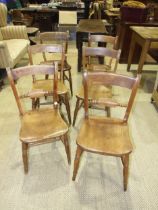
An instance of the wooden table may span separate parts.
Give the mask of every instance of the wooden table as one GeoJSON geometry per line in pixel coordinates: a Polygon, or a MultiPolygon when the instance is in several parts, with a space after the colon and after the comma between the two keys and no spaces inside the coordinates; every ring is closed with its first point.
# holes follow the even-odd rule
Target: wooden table
{"type": "MultiPolygon", "coordinates": [[[[41,32],[56,30],[57,24],[58,26],[59,13],[59,9],[56,8],[42,7],[38,5],[33,6],[35,7],[28,7],[20,8],[19,10],[24,14],[28,14],[33,17],[33,25],[37,26],[41,32]]],[[[77,18],[78,22],[79,20],[84,18],[84,9],[80,8],[79,8],[77,10],[77,18]]]]}
{"type": "Polygon", "coordinates": [[[103,24],[102,20],[96,19],[82,19],[84,20],[80,20],[80,21],[77,28],[76,33],[76,44],[78,51],[78,72],[82,71],[81,70],[82,64],[82,46],[84,41],[87,41],[88,35],[89,33],[96,34],[107,34],[107,32],[105,28],[104,23],[103,24]]]}
{"type": "MultiPolygon", "coordinates": [[[[120,23],[118,25],[118,34],[117,32],[118,38],[118,42],[117,46],[120,50],[121,48],[121,54],[119,63],[123,63],[127,64],[129,54],[130,46],[132,35],[132,31],[131,26],[136,26],[153,27],[158,27],[158,22],[154,21],[148,21],[141,23],[137,23],[124,21],[120,21],[120,23]]],[[[133,64],[138,64],[141,51],[141,46],[136,44],[134,54],[132,61],[133,64]]]]}
{"type": "Polygon", "coordinates": [[[149,49],[156,48],[158,49],[158,27],[152,27],[134,26],[129,27],[131,28],[133,32],[132,33],[132,37],[129,54],[128,59],[127,72],[128,70],[129,72],[132,61],[132,60],[134,53],[135,45],[138,44],[142,47],[140,58],[139,60],[137,72],[140,73],[142,73],[143,66],[146,58],[147,52],[148,54],[149,49]]]}

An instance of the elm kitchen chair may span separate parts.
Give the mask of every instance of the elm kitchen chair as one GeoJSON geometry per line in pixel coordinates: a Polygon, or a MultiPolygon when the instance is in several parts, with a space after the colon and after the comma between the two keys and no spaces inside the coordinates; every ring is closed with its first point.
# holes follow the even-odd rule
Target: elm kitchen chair
{"type": "Polygon", "coordinates": [[[140,80],[140,74],[135,78],[130,77],[114,73],[100,72],[84,72],[83,76],[84,94],[84,102],[85,118],[84,118],[80,129],[78,135],[76,143],[77,143],[77,147],[76,154],[74,162],[73,180],[75,180],[77,173],[81,156],[84,151],[105,155],[113,156],[118,157],[121,159],[123,166],[123,177],[124,191],[128,190],[127,189],[128,172],[129,160],[129,155],[132,151],[132,146],[130,138],[128,122],[129,115],[131,111],[134,100],[140,80]],[[100,104],[104,104],[105,106],[116,107],[121,107],[125,108],[125,112],[123,118],[119,117],[113,117],[97,116],[96,113],[92,115],[88,112],[89,104],[89,89],[93,84],[98,86],[103,85],[111,85],[117,87],[122,87],[124,93],[125,89],[129,89],[129,100],[127,104],[120,102],[115,101],[117,100],[102,97],[91,101],[91,103],[100,104]]]}
{"type": "MultiPolygon", "coordinates": [[[[67,112],[69,124],[71,124],[71,116],[69,100],[69,93],[68,89],[64,83],[63,82],[63,69],[65,58],[65,49],[63,45],[55,44],[39,44],[35,45],[29,46],[28,50],[29,54],[29,60],[31,65],[33,65],[35,61],[35,59],[34,55],[41,54],[43,59],[39,64],[52,65],[55,61],[56,60],[52,60],[52,61],[48,63],[45,61],[45,57],[46,53],[49,53],[53,59],[56,55],[60,64],[59,78],[60,78],[58,82],[58,89],[57,91],[59,98],[61,104],[64,103],[67,112]]],[[[33,78],[33,88],[36,89],[41,89],[48,90],[52,89],[52,80],[48,78],[47,79],[48,75],[46,75],[46,79],[43,78],[41,81],[41,79],[39,80],[34,77],[33,78]]],[[[40,105],[40,98],[33,100],[33,108],[35,108],[40,105]]],[[[47,104],[45,101],[44,104],[47,104]]]]}
{"type": "MultiPolygon", "coordinates": [[[[48,66],[40,65],[35,65],[22,67],[14,69],[7,68],[7,72],[10,84],[14,94],[19,111],[21,123],[21,126],[19,136],[20,140],[22,144],[22,155],[24,167],[24,172],[28,174],[28,150],[30,146],[38,145],[53,142],[59,140],[63,142],[66,152],[69,165],[70,163],[70,152],[68,140],[68,134],[69,130],[67,125],[60,115],[59,108],[57,101],[58,95],[57,96],[58,80],[57,73],[58,69],[58,65],[56,62],[55,65],[48,66]],[[32,81],[32,75],[46,75],[46,74],[54,76],[52,81],[51,79],[52,85],[52,90],[50,90],[50,94],[52,95],[53,99],[53,105],[50,107],[31,110],[26,110],[22,103],[24,99],[29,98],[39,97],[48,93],[49,92],[43,89],[36,90],[32,90],[32,86],[29,91],[25,92],[24,90],[22,95],[21,92],[21,86],[18,86],[21,78],[23,83],[25,81],[28,86],[28,80],[23,80],[23,78],[29,76],[32,81]],[[15,80],[17,80],[17,84],[15,84],[15,80]]],[[[24,88],[25,90],[28,88],[24,88]]]]}
{"type": "MultiPolygon", "coordinates": [[[[119,60],[121,51],[103,47],[83,47],[83,65],[85,70],[89,71],[93,71],[97,70],[99,73],[99,71],[116,72],[117,67],[119,60]],[[107,60],[106,64],[97,64],[93,63],[94,57],[107,58],[108,58],[108,62],[107,60]]],[[[109,87],[104,86],[102,85],[103,86],[98,86],[94,87],[94,86],[89,89],[89,101],[91,101],[91,99],[96,99],[99,97],[106,95],[106,97],[111,98],[112,96],[112,89],[109,87]]],[[[73,127],[75,124],[76,120],[78,113],[78,112],[83,105],[84,97],[83,91],[83,87],[82,85],[79,91],[76,95],[77,100],[74,112],[73,123],[73,127]]],[[[110,109],[109,107],[105,107],[108,117],[110,114],[110,109]]]]}

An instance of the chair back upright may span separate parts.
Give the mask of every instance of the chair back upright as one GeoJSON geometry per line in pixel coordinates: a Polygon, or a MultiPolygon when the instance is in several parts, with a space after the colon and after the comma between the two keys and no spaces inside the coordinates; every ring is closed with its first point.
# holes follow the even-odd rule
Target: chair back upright
{"type": "Polygon", "coordinates": [[[53,103],[55,108],[56,106],[58,97],[57,94],[58,69],[58,64],[56,61],[55,64],[50,66],[46,65],[36,65],[26,66],[13,69],[7,68],[6,68],[9,81],[14,94],[19,111],[20,115],[24,115],[26,111],[25,110],[24,106],[22,105],[21,100],[25,98],[36,98],[47,95],[48,94],[53,95],[53,103]],[[20,95],[20,91],[15,83],[15,82],[23,77],[29,76],[33,76],[31,75],[53,75],[53,79],[52,81],[53,87],[52,91],[49,92],[42,89],[38,90],[34,90],[28,91],[24,94],[22,95],[20,95]]]}
{"type": "Polygon", "coordinates": [[[127,122],[129,117],[129,116],[134,100],[139,84],[141,77],[142,76],[138,74],[136,78],[131,77],[114,73],[100,72],[89,72],[85,71],[83,75],[84,95],[84,104],[85,114],[85,118],[88,118],[89,114],[88,115],[89,102],[92,104],[100,104],[104,105],[108,107],[124,107],[126,108],[124,116],[122,120],[123,122],[127,122]],[[111,86],[115,86],[130,89],[131,91],[128,102],[127,104],[120,103],[112,98],[102,98],[89,101],[88,92],[89,88],[93,87],[91,86],[93,85],[97,86],[95,85],[101,86],[99,85],[111,86]]]}

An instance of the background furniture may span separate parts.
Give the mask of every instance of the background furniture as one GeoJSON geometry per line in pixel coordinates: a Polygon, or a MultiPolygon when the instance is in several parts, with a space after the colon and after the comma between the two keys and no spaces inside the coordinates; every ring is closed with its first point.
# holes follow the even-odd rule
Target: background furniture
{"type": "MultiPolygon", "coordinates": [[[[95,71],[116,72],[118,61],[119,63],[120,51],[121,50],[116,50],[108,48],[102,47],[83,47],[83,66],[84,70],[92,72],[95,71]],[[106,60],[106,64],[98,64],[94,58],[99,58],[97,57],[101,57],[106,60]],[[113,65],[112,63],[113,60],[113,65]]],[[[98,85],[90,87],[89,86],[88,94],[89,104],[91,108],[94,108],[92,104],[91,103],[92,100],[96,100],[100,97],[101,99],[102,97],[111,98],[112,96],[112,91],[110,87],[107,87],[103,85],[98,86],[98,85]]],[[[77,100],[74,112],[73,125],[74,126],[79,109],[83,106],[84,102],[84,92],[83,87],[82,85],[79,91],[76,95],[77,100]]],[[[108,44],[109,39],[112,44],[112,41],[114,46],[115,42],[115,38],[106,36],[104,38],[102,36],[102,39],[106,40],[108,44]]],[[[110,114],[110,110],[106,107],[102,107],[103,109],[107,111],[107,116],[111,115],[110,114]]]]}
{"type": "Polygon", "coordinates": [[[33,25],[33,17],[30,17],[32,16],[25,14],[25,15],[21,12],[22,11],[18,9],[14,9],[11,11],[12,21],[14,25],[26,25],[28,27],[33,25]]]}
{"type": "Polygon", "coordinates": [[[135,45],[138,44],[142,47],[142,49],[138,65],[138,69],[137,72],[140,73],[142,72],[143,67],[147,54],[150,48],[151,49],[158,49],[158,27],[155,27],[131,26],[132,32],[133,30],[132,37],[129,54],[128,60],[127,71],[129,71],[131,66],[132,60],[134,53],[135,45]]]}
{"type": "MultiPolygon", "coordinates": [[[[63,78],[64,82],[66,79],[69,83],[71,94],[73,96],[72,78],[71,71],[71,67],[68,62],[67,59],[68,47],[69,33],[67,32],[44,32],[39,34],[41,35],[39,36],[41,44],[42,43],[56,43],[64,45],[65,57],[65,59],[63,69],[63,78]]],[[[59,65],[59,71],[61,71],[61,62],[59,65]]],[[[45,60],[47,60],[46,58],[45,56],[45,60]]],[[[50,60],[49,62],[51,62],[50,60]]]]}
{"type": "MultiPolygon", "coordinates": [[[[33,59],[33,55],[40,54],[43,56],[43,62],[38,63],[40,64],[47,65],[53,65],[55,61],[58,61],[59,63],[60,71],[58,83],[58,88],[57,93],[59,98],[59,102],[65,104],[65,107],[67,112],[69,123],[70,125],[71,123],[71,116],[69,100],[69,93],[68,89],[64,83],[63,82],[63,73],[65,57],[65,50],[64,46],[55,44],[36,44],[38,45],[33,45],[29,47],[28,52],[29,50],[29,60],[31,65],[35,64],[34,63],[33,59]],[[51,59],[46,59],[46,53],[48,57],[48,54],[51,55],[51,59]],[[58,56],[57,57],[54,55],[58,54],[58,56]]],[[[49,92],[52,90],[52,79],[48,79],[48,77],[41,79],[40,79],[33,77],[33,89],[38,90],[38,89],[42,89],[49,92]]],[[[40,98],[37,98],[35,102],[34,104],[33,102],[33,108],[37,108],[41,105],[43,104],[44,105],[49,104],[45,101],[44,103],[40,103],[40,98]]]]}
{"type": "MultiPolygon", "coordinates": [[[[138,23],[123,21],[121,21],[118,26],[118,30],[117,34],[118,36],[118,48],[122,50],[121,51],[120,63],[127,63],[128,59],[130,46],[132,34],[131,26],[136,26],[153,27],[158,27],[158,22],[153,22],[147,21],[144,23],[138,23]]],[[[140,55],[141,49],[142,48],[138,45],[135,46],[134,56],[132,60],[132,63],[138,63],[140,55]]]]}
{"type": "Polygon", "coordinates": [[[74,163],[73,180],[75,180],[78,169],[81,156],[84,151],[95,153],[102,155],[108,155],[118,157],[121,159],[123,166],[123,177],[124,191],[128,190],[127,189],[128,175],[129,155],[132,151],[132,145],[130,139],[128,127],[128,119],[140,80],[140,74],[137,78],[133,78],[122,75],[114,74],[107,72],[84,72],[83,78],[84,90],[84,98],[85,118],[83,121],[77,137],[77,147],[75,159],[74,163]],[[107,118],[103,116],[98,116],[95,114],[94,116],[88,112],[89,104],[89,88],[94,85],[103,85],[107,86],[111,85],[129,89],[132,91],[129,95],[129,101],[125,104],[117,102],[113,99],[109,99],[105,97],[101,97],[96,100],[91,100],[91,104],[101,104],[106,106],[121,107],[126,107],[124,117],[122,118],[107,118]]]}
{"type": "Polygon", "coordinates": [[[107,32],[103,23],[102,20],[96,19],[83,19],[85,20],[80,20],[80,21],[77,28],[76,35],[76,46],[78,50],[78,72],[82,71],[81,70],[82,64],[82,49],[83,43],[84,41],[88,41],[88,35],[89,33],[96,34],[107,34],[107,32]]]}
{"type": "Polygon", "coordinates": [[[0,3],[0,69],[3,69],[7,67],[14,67],[27,52],[27,47],[29,44],[28,36],[27,33],[26,26],[19,26],[7,25],[7,10],[6,6],[2,3],[0,3]]]}
{"type": "MultiPolygon", "coordinates": [[[[37,5],[33,7],[26,7],[19,9],[23,14],[27,14],[33,17],[33,22],[34,22],[33,26],[38,27],[41,32],[50,31],[56,31],[58,29],[59,15],[59,9],[57,8],[42,7],[38,5],[37,5]]],[[[77,8],[77,22],[79,22],[79,20],[84,18],[84,9],[82,8],[77,8]]]]}
{"type": "Polygon", "coordinates": [[[155,82],[154,89],[152,94],[151,101],[154,102],[158,107],[158,72],[157,70],[157,74],[155,82]]]}
{"type": "Polygon", "coordinates": [[[9,68],[7,68],[7,72],[8,76],[16,101],[19,111],[20,115],[21,125],[19,136],[20,140],[22,144],[22,154],[25,174],[28,172],[28,150],[30,146],[33,146],[48,143],[59,140],[63,142],[66,152],[69,165],[70,163],[70,153],[68,139],[68,127],[61,117],[59,113],[57,102],[57,71],[58,71],[57,67],[57,63],[56,66],[52,65],[53,66],[28,66],[19,68],[12,70],[9,68]],[[25,98],[35,98],[40,96],[44,96],[47,92],[42,89],[35,91],[31,91],[29,92],[25,90],[27,94],[20,95],[17,88],[21,86],[15,85],[14,80],[19,79],[18,82],[19,82],[20,78],[27,76],[38,75],[45,75],[48,74],[53,75],[53,80],[51,80],[52,84],[53,100],[53,106],[44,109],[32,110],[26,110],[22,105],[21,100],[25,98]],[[54,86],[53,84],[54,80],[54,86]]]}
{"type": "Polygon", "coordinates": [[[109,27],[109,31],[110,35],[116,36],[117,35],[118,25],[120,19],[119,19],[120,17],[120,13],[118,12],[114,12],[107,10],[105,10],[105,18],[111,25],[109,27]]]}

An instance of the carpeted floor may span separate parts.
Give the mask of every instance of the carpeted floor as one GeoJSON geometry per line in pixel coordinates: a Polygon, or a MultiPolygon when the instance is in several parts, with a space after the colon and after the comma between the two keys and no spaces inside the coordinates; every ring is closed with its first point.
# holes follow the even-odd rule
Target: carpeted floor
{"type": "MultiPolygon", "coordinates": [[[[134,149],[130,159],[130,166],[128,188],[127,192],[123,192],[122,175],[122,167],[120,159],[106,156],[101,156],[93,154],[84,154],[81,162],[76,181],[72,183],[72,179],[73,164],[76,147],[75,141],[81,122],[83,115],[83,110],[81,110],[75,127],[70,127],[70,135],[71,155],[72,161],[71,166],[68,165],[63,145],[59,142],[54,143],[31,148],[29,152],[29,171],[28,175],[24,175],[21,154],[21,145],[18,139],[18,135],[20,124],[17,107],[10,87],[6,78],[4,87],[0,94],[0,210],[105,210],[103,209],[112,210],[158,210],[158,169],[157,165],[158,161],[158,112],[155,106],[150,103],[151,95],[156,75],[155,73],[143,73],[143,77],[136,99],[130,119],[130,131],[132,138],[134,149]]],[[[73,42],[71,43],[68,58],[69,62],[72,66],[74,94],[81,84],[81,74],[77,72],[76,68],[77,52],[73,42]]],[[[118,72],[126,74],[132,74],[126,72],[126,65],[119,65],[118,72]]],[[[75,100],[75,94],[71,101],[72,117],[73,115],[75,100]]],[[[20,65],[27,64],[27,57],[19,64],[20,65]]],[[[119,111],[115,110],[111,114],[119,114],[119,111]]]]}

